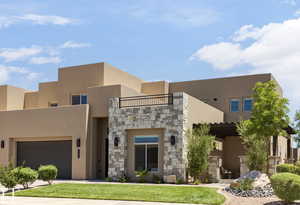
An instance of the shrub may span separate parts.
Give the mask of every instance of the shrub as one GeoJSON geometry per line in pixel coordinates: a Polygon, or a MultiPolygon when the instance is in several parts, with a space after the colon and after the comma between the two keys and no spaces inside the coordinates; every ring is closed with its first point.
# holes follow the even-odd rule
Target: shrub
{"type": "Polygon", "coordinates": [[[253,184],[254,180],[252,179],[247,178],[245,179],[240,181],[240,189],[244,191],[251,190],[253,189],[253,184]]]}
{"type": "Polygon", "coordinates": [[[38,173],[34,170],[28,167],[18,167],[14,169],[13,168],[12,172],[15,177],[16,177],[17,183],[23,185],[23,186],[26,190],[29,186],[29,185],[36,181],[38,177],[38,173]]]}
{"type": "Polygon", "coordinates": [[[292,164],[281,164],[276,166],[276,171],[279,173],[285,172],[294,173],[296,172],[296,166],[292,164]]]}
{"type": "Polygon", "coordinates": [[[245,179],[231,183],[230,186],[231,189],[237,190],[241,190],[245,191],[252,190],[253,188],[253,184],[254,180],[252,179],[247,178],[245,179]]]}
{"type": "Polygon", "coordinates": [[[108,182],[113,182],[113,178],[109,177],[108,176],[105,180],[108,182]]]}
{"type": "Polygon", "coordinates": [[[129,181],[129,177],[128,177],[125,175],[122,176],[118,178],[118,182],[123,183],[127,183],[129,181]]]}
{"type": "Polygon", "coordinates": [[[17,180],[15,176],[12,171],[13,169],[12,165],[10,164],[6,167],[0,167],[0,184],[4,186],[6,188],[10,189],[14,188],[17,184],[17,180]]]}
{"type": "Polygon", "coordinates": [[[139,179],[140,184],[141,183],[145,183],[146,181],[146,177],[147,177],[149,173],[148,170],[141,170],[143,171],[138,171],[137,170],[136,175],[139,179]]]}
{"type": "Polygon", "coordinates": [[[208,161],[209,155],[213,150],[214,146],[215,136],[210,135],[210,126],[205,124],[188,131],[187,136],[188,141],[187,152],[188,170],[189,174],[193,179],[195,181],[200,178],[202,174],[206,172],[208,167],[208,161]]]}
{"type": "Polygon", "coordinates": [[[39,179],[44,180],[42,181],[47,181],[49,185],[51,185],[53,181],[54,180],[56,179],[58,172],[58,170],[56,166],[52,165],[43,165],[39,167],[38,171],[39,179]]]}
{"type": "Polygon", "coordinates": [[[177,180],[176,178],[176,184],[180,185],[178,184],[184,184],[185,182],[182,178],[178,178],[177,180]]]}
{"type": "Polygon", "coordinates": [[[300,200],[300,176],[290,173],[280,173],[274,175],[270,178],[271,180],[271,184],[275,194],[281,199],[285,201],[286,202],[290,203],[296,200],[300,200]]]}
{"type": "Polygon", "coordinates": [[[152,177],[152,182],[157,184],[161,184],[163,180],[162,179],[159,175],[153,174],[152,177]]]}

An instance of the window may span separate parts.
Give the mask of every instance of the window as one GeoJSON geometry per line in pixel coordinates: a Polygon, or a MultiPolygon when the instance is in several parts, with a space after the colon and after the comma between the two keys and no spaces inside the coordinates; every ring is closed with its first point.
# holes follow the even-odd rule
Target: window
{"type": "Polygon", "coordinates": [[[243,110],[246,111],[251,111],[252,110],[252,106],[253,102],[251,101],[254,101],[250,98],[246,98],[245,100],[244,98],[243,106],[243,110]]]}
{"type": "Polygon", "coordinates": [[[230,102],[230,111],[233,112],[238,112],[239,110],[239,105],[240,101],[237,99],[232,99],[230,102]]]}
{"type": "Polygon", "coordinates": [[[87,104],[88,102],[88,98],[86,94],[82,94],[80,95],[72,95],[72,105],[87,104]]]}
{"type": "Polygon", "coordinates": [[[135,157],[135,171],[140,171],[144,170],[153,171],[158,171],[158,141],[159,141],[157,136],[136,136],[134,137],[135,157]]]}

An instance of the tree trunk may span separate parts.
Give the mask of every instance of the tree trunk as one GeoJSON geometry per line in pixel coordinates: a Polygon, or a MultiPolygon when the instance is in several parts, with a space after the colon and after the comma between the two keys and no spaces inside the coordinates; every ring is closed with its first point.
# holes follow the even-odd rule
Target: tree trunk
{"type": "Polygon", "coordinates": [[[266,164],[267,162],[266,167],[266,174],[269,175],[269,163],[270,149],[271,148],[270,145],[270,137],[266,137],[266,143],[267,151],[267,155],[266,164]]]}

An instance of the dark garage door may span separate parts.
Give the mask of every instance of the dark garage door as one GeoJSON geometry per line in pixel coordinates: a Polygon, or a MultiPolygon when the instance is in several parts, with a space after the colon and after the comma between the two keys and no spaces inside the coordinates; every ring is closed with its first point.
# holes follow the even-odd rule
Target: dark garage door
{"type": "Polygon", "coordinates": [[[71,179],[72,157],[72,140],[67,140],[65,141],[46,141],[24,142],[17,142],[17,165],[19,166],[24,163],[25,165],[37,170],[40,165],[54,164],[53,165],[57,166],[58,170],[58,178],[65,179],[71,179]]]}

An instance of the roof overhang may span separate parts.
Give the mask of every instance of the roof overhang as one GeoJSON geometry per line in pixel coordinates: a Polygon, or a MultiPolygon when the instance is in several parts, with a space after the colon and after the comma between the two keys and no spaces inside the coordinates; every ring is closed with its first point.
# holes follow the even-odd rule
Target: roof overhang
{"type": "MultiPolygon", "coordinates": [[[[224,138],[227,136],[239,136],[239,135],[237,131],[236,123],[232,122],[228,123],[229,122],[225,122],[221,123],[211,123],[209,124],[210,128],[210,134],[211,134],[219,138],[224,138]]],[[[288,135],[295,134],[296,134],[295,130],[290,126],[289,126],[284,130],[286,131],[288,135]]],[[[202,124],[200,123],[198,124],[193,124],[193,128],[199,127],[202,124]]]]}

